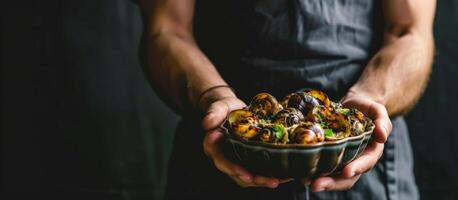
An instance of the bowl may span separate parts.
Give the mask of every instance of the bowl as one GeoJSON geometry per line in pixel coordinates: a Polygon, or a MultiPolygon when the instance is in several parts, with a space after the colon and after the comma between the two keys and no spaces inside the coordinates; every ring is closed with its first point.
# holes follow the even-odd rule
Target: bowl
{"type": "Polygon", "coordinates": [[[225,136],[222,142],[222,149],[224,154],[232,161],[244,167],[252,173],[258,175],[281,178],[314,178],[324,176],[336,175],[340,173],[343,167],[358,157],[366,147],[370,139],[374,129],[374,125],[367,127],[365,132],[356,136],[351,136],[340,140],[332,141],[325,141],[320,143],[310,144],[283,144],[265,143],[257,141],[248,141],[240,139],[231,134],[227,128],[222,127],[225,136]]]}

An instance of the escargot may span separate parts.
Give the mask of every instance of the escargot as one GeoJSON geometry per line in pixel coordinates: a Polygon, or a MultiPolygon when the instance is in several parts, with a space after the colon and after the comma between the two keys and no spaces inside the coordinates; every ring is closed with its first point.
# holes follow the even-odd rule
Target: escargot
{"type": "Polygon", "coordinates": [[[261,129],[259,133],[258,138],[260,141],[268,143],[272,143],[275,142],[275,137],[272,129],[268,128],[264,128],[262,129],[261,129]]]}
{"type": "Polygon", "coordinates": [[[260,93],[255,96],[254,96],[249,105],[249,111],[250,111],[255,114],[258,118],[264,118],[262,119],[268,118],[276,114],[281,110],[282,110],[282,107],[278,102],[275,97],[267,93],[260,93]]]}
{"type": "Polygon", "coordinates": [[[254,96],[249,105],[245,108],[232,111],[228,116],[225,125],[232,134],[244,140],[260,141],[261,142],[279,144],[313,144],[325,141],[333,141],[342,139],[347,137],[361,135],[369,127],[373,127],[373,123],[371,119],[366,117],[363,113],[353,108],[345,108],[342,104],[331,101],[324,92],[317,90],[310,90],[310,91],[291,93],[288,95],[279,103],[275,97],[267,93],[261,93],[254,96]]]}
{"type": "Polygon", "coordinates": [[[276,117],[275,115],[274,123],[281,124],[287,127],[289,127],[298,124],[302,121],[304,120],[304,115],[298,109],[294,108],[286,108],[277,113],[276,117]]]}
{"type": "Polygon", "coordinates": [[[257,136],[260,141],[268,143],[276,143],[285,144],[289,142],[289,134],[287,128],[280,124],[270,124],[270,125],[263,127],[259,132],[258,136],[257,136]]]}
{"type": "Polygon", "coordinates": [[[316,90],[310,90],[305,92],[306,95],[309,95],[320,101],[320,104],[324,106],[329,108],[331,106],[331,102],[327,95],[322,91],[316,90]]]}
{"type": "Polygon", "coordinates": [[[306,123],[302,123],[295,128],[292,132],[291,136],[291,140],[295,143],[300,144],[312,144],[320,142],[323,142],[325,139],[324,135],[324,131],[320,125],[320,124],[308,122],[304,122],[306,123]]]}
{"type": "Polygon", "coordinates": [[[365,130],[367,122],[365,118],[363,113],[355,109],[349,109],[349,113],[347,117],[350,125],[351,127],[351,133],[354,135],[358,135],[362,134],[365,130]]]}
{"type": "Polygon", "coordinates": [[[255,115],[251,112],[245,109],[239,109],[231,112],[228,117],[227,120],[228,125],[235,135],[236,135],[244,139],[249,139],[255,137],[259,131],[259,129],[257,125],[258,121],[258,120],[255,115]]]}
{"type": "Polygon", "coordinates": [[[347,137],[351,134],[351,130],[349,122],[345,115],[329,108],[322,106],[318,106],[313,108],[311,112],[307,115],[306,120],[321,124],[320,125],[325,131],[325,136],[326,140],[337,140],[342,138],[347,137]]]}
{"type": "Polygon", "coordinates": [[[305,116],[312,108],[320,105],[319,101],[312,96],[309,95],[305,93],[291,93],[284,98],[281,103],[283,107],[288,108],[293,108],[297,109],[303,113],[305,116]]]}
{"type": "Polygon", "coordinates": [[[317,106],[313,108],[312,109],[306,116],[306,121],[309,121],[319,123],[326,121],[332,115],[331,110],[323,106],[317,106]]]}

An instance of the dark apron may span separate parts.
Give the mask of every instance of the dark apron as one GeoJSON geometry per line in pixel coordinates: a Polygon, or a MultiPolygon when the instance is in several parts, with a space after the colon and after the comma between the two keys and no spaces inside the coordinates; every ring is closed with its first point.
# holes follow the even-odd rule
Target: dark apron
{"type": "MultiPolygon", "coordinates": [[[[258,92],[266,91],[280,97],[294,91],[312,88],[323,90],[334,100],[339,100],[357,79],[370,58],[380,45],[383,24],[380,6],[374,1],[363,0],[283,1],[199,1],[196,6],[195,25],[195,35],[201,48],[211,60],[228,83],[235,88],[238,97],[246,102],[258,92]]],[[[392,120],[394,128],[385,146],[384,155],[374,169],[364,174],[352,189],[344,192],[329,192],[313,193],[297,181],[281,184],[277,189],[257,188],[240,188],[228,177],[217,170],[210,159],[205,156],[202,149],[202,143],[204,134],[200,127],[201,115],[194,113],[186,113],[178,127],[171,159],[169,163],[168,185],[166,195],[168,199],[182,199],[192,197],[199,199],[418,199],[418,194],[413,173],[413,162],[407,128],[403,118],[399,117],[392,120]]]]}

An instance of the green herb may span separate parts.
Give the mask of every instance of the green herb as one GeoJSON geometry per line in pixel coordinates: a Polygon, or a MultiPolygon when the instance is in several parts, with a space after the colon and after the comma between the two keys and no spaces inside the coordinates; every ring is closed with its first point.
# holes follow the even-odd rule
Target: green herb
{"type": "Polygon", "coordinates": [[[276,124],[273,126],[273,130],[275,135],[277,139],[279,139],[283,138],[284,134],[285,136],[286,128],[281,124],[276,124]]]}
{"type": "Polygon", "coordinates": [[[337,108],[336,111],[337,112],[344,115],[348,115],[350,111],[350,109],[346,108],[337,108]]]}
{"type": "Polygon", "coordinates": [[[321,122],[320,125],[323,129],[327,129],[328,127],[326,123],[327,122],[321,122]]]}
{"type": "Polygon", "coordinates": [[[325,137],[334,137],[335,134],[334,133],[332,129],[325,129],[324,132],[325,137]]]}
{"type": "Polygon", "coordinates": [[[323,121],[322,120],[322,117],[320,113],[317,113],[316,116],[319,122],[323,121]]]}

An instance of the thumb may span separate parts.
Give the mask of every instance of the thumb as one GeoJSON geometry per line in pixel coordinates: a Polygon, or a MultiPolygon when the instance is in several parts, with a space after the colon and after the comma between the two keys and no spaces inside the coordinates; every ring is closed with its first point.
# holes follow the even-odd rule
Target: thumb
{"type": "Polygon", "coordinates": [[[342,103],[347,107],[351,107],[356,108],[374,120],[375,127],[374,132],[374,138],[376,142],[380,143],[384,143],[387,139],[392,130],[392,125],[387,111],[385,107],[381,104],[366,97],[352,97],[354,98],[345,99],[342,103]]]}
{"type": "Polygon", "coordinates": [[[229,107],[227,103],[221,101],[217,101],[210,105],[207,112],[206,116],[204,117],[202,122],[202,126],[205,131],[208,131],[214,129],[222,123],[227,115],[229,114],[229,107]]]}
{"type": "Polygon", "coordinates": [[[245,107],[245,104],[240,100],[236,98],[230,97],[232,98],[225,98],[215,102],[211,104],[207,111],[206,115],[203,119],[202,124],[203,130],[208,131],[216,128],[223,122],[226,117],[232,110],[239,109],[245,107]]]}

